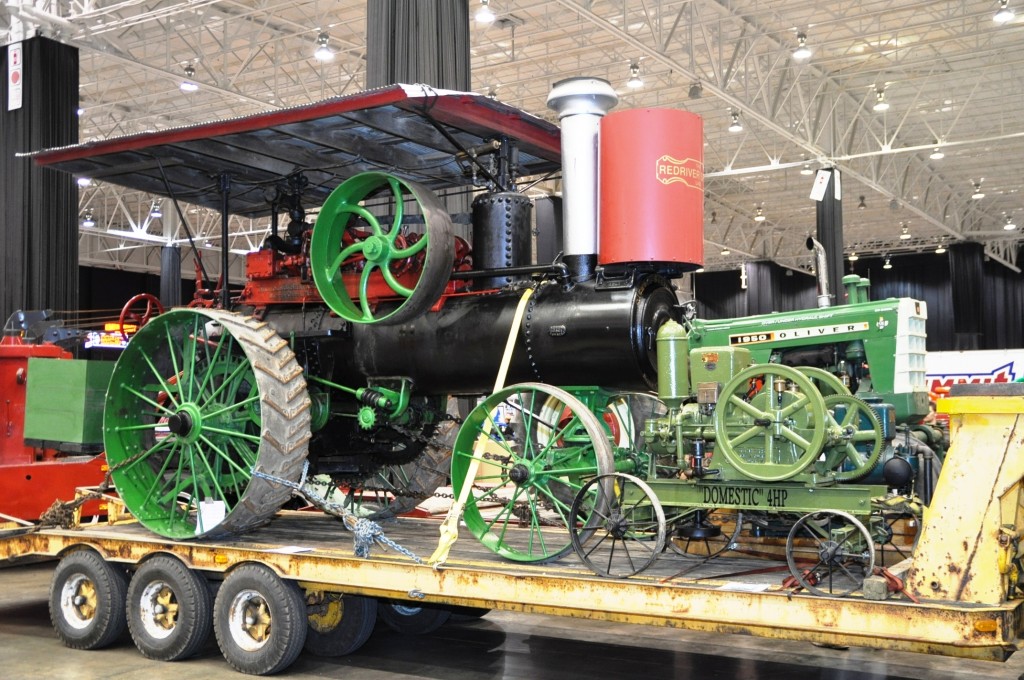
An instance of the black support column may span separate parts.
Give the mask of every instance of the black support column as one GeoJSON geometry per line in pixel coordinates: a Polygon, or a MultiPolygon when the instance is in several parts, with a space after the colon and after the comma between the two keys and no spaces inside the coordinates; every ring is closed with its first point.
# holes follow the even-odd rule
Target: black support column
{"type": "Polygon", "coordinates": [[[824,247],[826,256],[827,276],[831,305],[844,303],[844,292],[841,281],[844,274],[843,263],[843,250],[844,246],[842,204],[841,198],[836,197],[836,186],[841,184],[838,169],[831,168],[824,170],[831,175],[822,200],[816,202],[816,238],[824,247]]]}
{"type": "Polygon", "coordinates": [[[469,8],[466,0],[367,0],[367,89],[398,83],[422,83],[438,88],[467,91],[471,88],[469,41],[469,8]]]}
{"type": "Polygon", "coordinates": [[[15,157],[19,153],[78,143],[78,116],[79,61],[77,49],[42,37],[33,37],[20,42],[23,68],[20,108],[9,110],[8,64],[12,53],[12,45],[0,48],[0,73],[4,73],[5,83],[0,92],[0,244],[0,324],[18,309],[40,309],[73,310],[78,308],[78,190],[74,178],[66,173],[38,167],[30,159],[15,157]]]}
{"type": "Polygon", "coordinates": [[[953,327],[955,338],[955,346],[957,350],[973,350],[979,348],[979,342],[982,332],[982,311],[985,307],[983,295],[983,271],[984,247],[981,243],[966,242],[954,244],[949,248],[949,261],[953,314],[953,327]]]}

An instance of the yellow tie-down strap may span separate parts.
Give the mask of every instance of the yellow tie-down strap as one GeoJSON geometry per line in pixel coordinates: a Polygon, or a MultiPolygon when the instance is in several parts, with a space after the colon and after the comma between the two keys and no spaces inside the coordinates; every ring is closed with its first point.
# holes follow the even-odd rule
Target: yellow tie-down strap
{"type": "MultiPolygon", "coordinates": [[[[482,431],[475,443],[473,453],[459,496],[450,509],[440,527],[440,539],[437,547],[427,562],[436,569],[444,564],[452,547],[458,538],[458,525],[463,510],[467,502],[475,480],[492,427],[492,418],[487,418],[482,426],[482,431]]],[[[534,288],[528,288],[524,292],[518,304],[509,333],[492,394],[497,392],[504,387],[515,344],[516,337],[530,299],[534,292],[534,288]]]]}

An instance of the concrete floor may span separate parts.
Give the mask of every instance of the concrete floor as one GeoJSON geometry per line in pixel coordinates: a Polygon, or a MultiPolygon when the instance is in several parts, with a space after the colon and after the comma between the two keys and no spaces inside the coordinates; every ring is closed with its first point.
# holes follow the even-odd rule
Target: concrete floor
{"type": "MultiPolygon", "coordinates": [[[[451,623],[426,636],[402,636],[380,625],[366,646],[348,657],[326,660],[304,654],[284,675],[290,678],[342,678],[346,680],[378,680],[384,678],[429,678],[441,680],[487,680],[505,678],[568,680],[646,679],[775,680],[829,679],[860,680],[890,678],[940,679],[955,678],[998,680],[1024,678],[1024,651],[1002,664],[859,648],[842,651],[818,648],[806,643],[766,640],[745,636],[707,634],[650,627],[493,611],[482,619],[451,623]]],[[[86,652],[64,648],[51,630],[47,608],[48,587],[53,563],[0,569],[0,677],[21,680],[41,679],[144,678],[151,680],[188,676],[204,680],[242,677],[227,666],[212,639],[198,657],[179,663],[164,663],[143,659],[127,636],[106,650],[86,652]]]]}

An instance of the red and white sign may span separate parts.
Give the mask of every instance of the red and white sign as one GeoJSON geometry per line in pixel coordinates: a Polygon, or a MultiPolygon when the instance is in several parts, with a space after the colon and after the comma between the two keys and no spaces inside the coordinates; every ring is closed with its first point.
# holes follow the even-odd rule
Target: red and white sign
{"type": "Polygon", "coordinates": [[[1024,375],[1024,348],[1014,350],[988,350],[968,351],[928,352],[926,356],[926,378],[929,390],[933,398],[945,396],[952,385],[964,383],[978,384],[1014,382],[1024,375]]]}
{"type": "Polygon", "coordinates": [[[22,108],[23,78],[22,47],[22,42],[13,43],[8,46],[8,111],[22,108]]]}

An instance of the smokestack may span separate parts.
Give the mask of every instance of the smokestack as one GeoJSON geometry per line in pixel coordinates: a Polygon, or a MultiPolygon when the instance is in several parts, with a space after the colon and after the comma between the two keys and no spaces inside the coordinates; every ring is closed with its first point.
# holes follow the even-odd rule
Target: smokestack
{"type": "Polygon", "coordinates": [[[818,288],[817,303],[819,308],[826,308],[831,306],[831,297],[829,289],[829,282],[827,259],[826,252],[823,245],[814,238],[809,236],[806,240],[806,246],[808,250],[813,250],[816,258],[816,269],[818,288]]]}
{"type": "Polygon", "coordinates": [[[598,140],[600,119],[618,103],[618,97],[609,82],[600,78],[577,77],[556,82],[548,97],[547,106],[558,114],[561,125],[563,190],[564,260],[577,281],[592,278],[596,264],[598,248],[598,140]]]}

